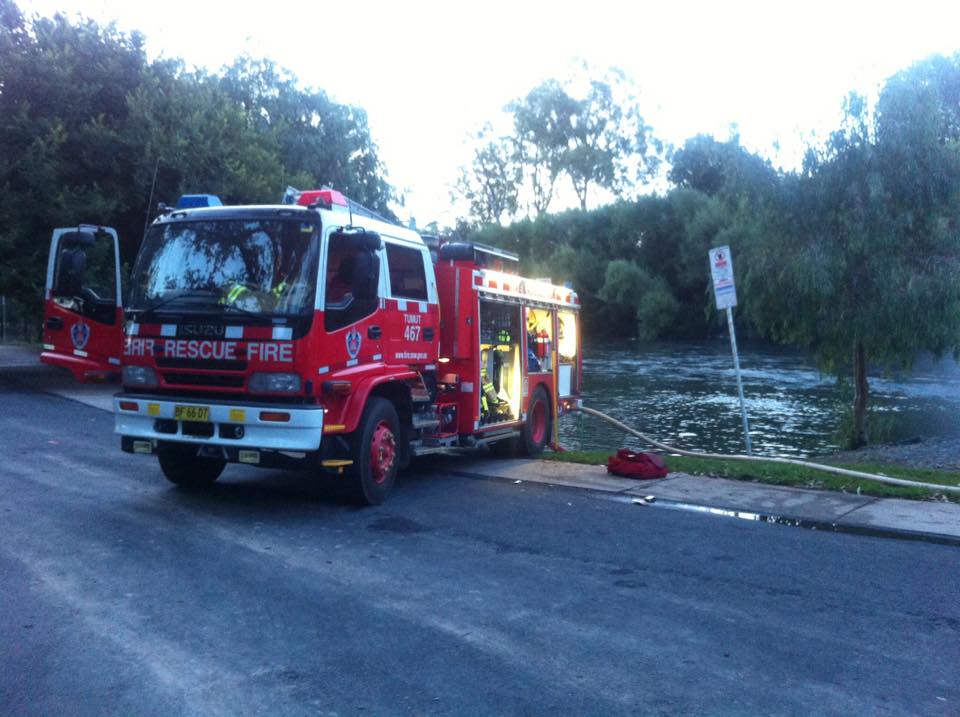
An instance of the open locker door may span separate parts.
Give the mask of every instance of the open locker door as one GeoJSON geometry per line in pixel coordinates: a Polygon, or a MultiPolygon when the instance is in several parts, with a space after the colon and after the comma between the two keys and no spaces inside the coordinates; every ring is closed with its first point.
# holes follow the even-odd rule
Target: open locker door
{"type": "Polygon", "coordinates": [[[55,229],[52,236],[47,271],[45,295],[42,362],[67,368],[78,381],[113,381],[119,379],[123,337],[123,320],[121,294],[118,236],[113,228],[88,225],[55,229]]]}

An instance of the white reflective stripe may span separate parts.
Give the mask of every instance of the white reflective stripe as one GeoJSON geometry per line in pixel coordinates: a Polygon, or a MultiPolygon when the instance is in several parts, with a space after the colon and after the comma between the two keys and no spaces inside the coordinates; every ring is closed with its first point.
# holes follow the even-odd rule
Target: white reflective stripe
{"type": "Polygon", "coordinates": [[[75,349],[73,352],[76,356],[85,358],[89,356],[87,352],[75,349]]]}
{"type": "Polygon", "coordinates": [[[418,308],[420,313],[427,313],[427,303],[425,302],[419,302],[418,308]]]}
{"type": "Polygon", "coordinates": [[[407,309],[407,301],[403,299],[397,299],[397,307],[399,311],[406,311],[407,309]]]}
{"type": "Polygon", "coordinates": [[[128,322],[126,332],[128,336],[136,336],[139,334],[140,326],[138,323],[132,322],[128,322]]]}
{"type": "Polygon", "coordinates": [[[352,367],[358,365],[359,361],[358,359],[351,359],[346,362],[346,366],[348,367],[352,367]]]}
{"type": "Polygon", "coordinates": [[[49,351],[55,350],[55,346],[51,344],[43,344],[43,349],[49,351]]]}
{"type": "Polygon", "coordinates": [[[474,390],[474,384],[471,382],[461,382],[461,391],[465,393],[472,393],[474,390]]]}
{"type": "Polygon", "coordinates": [[[175,337],[177,333],[177,325],[173,324],[163,324],[161,327],[161,337],[175,337]]]}
{"type": "Polygon", "coordinates": [[[381,360],[382,358],[382,354],[375,354],[372,358],[372,360],[377,361],[381,360]]]}
{"type": "Polygon", "coordinates": [[[479,430],[479,421],[475,421],[474,424],[474,428],[475,430],[479,430]]]}
{"type": "Polygon", "coordinates": [[[292,340],[292,327],[279,327],[273,327],[272,334],[272,338],[275,340],[292,340]]]}
{"type": "Polygon", "coordinates": [[[225,339],[242,339],[244,330],[243,326],[226,326],[225,329],[225,339]]]}
{"type": "Polygon", "coordinates": [[[108,362],[113,365],[117,365],[117,366],[121,365],[121,363],[120,359],[111,357],[109,359],[108,357],[108,362]]]}
{"type": "Polygon", "coordinates": [[[318,368],[318,374],[321,375],[328,373],[330,371],[330,367],[329,366],[326,366],[318,368]]]}

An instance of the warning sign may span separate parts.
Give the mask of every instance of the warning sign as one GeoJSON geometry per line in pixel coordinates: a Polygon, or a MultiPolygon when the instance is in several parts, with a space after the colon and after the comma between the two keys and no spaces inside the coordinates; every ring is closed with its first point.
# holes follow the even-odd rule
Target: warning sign
{"type": "Polygon", "coordinates": [[[709,250],[709,257],[716,302],[718,310],[723,310],[737,305],[737,300],[734,279],[731,253],[728,246],[722,246],[709,250]]]}

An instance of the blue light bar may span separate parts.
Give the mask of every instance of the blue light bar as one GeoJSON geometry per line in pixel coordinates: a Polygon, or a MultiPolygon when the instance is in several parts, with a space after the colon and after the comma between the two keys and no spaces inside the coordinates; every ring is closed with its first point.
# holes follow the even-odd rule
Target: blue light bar
{"type": "Polygon", "coordinates": [[[208,194],[187,194],[182,196],[177,200],[176,209],[186,209],[200,207],[205,207],[222,206],[222,202],[216,195],[208,194]]]}

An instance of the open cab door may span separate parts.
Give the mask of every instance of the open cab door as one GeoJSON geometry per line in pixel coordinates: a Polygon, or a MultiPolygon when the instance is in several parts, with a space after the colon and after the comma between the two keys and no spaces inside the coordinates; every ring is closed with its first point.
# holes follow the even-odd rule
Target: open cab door
{"type": "Polygon", "coordinates": [[[55,229],[52,236],[46,278],[42,362],[67,368],[78,381],[114,381],[119,379],[123,339],[123,320],[120,279],[118,233],[112,228],[86,225],[55,229]]]}

